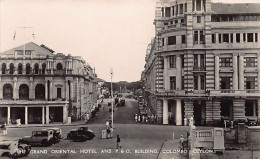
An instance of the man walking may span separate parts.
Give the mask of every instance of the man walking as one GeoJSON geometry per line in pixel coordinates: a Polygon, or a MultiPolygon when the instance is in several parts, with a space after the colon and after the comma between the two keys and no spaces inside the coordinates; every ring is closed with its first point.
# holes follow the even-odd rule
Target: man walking
{"type": "Polygon", "coordinates": [[[121,148],[119,149],[123,148],[120,146],[120,138],[118,134],[117,137],[117,145],[116,149],[121,148]]]}

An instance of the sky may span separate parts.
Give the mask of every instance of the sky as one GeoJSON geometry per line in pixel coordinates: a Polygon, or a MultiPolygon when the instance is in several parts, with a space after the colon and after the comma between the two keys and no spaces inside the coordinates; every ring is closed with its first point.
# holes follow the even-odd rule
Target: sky
{"type": "MultiPolygon", "coordinates": [[[[81,56],[96,72],[99,78],[110,81],[110,69],[112,68],[114,73],[113,77],[113,81],[127,81],[129,82],[141,80],[141,73],[144,69],[146,50],[147,46],[151,41],[154,36],[154,27],[153,22],[155,14],[155,0],[21,0],[0,0],[0,52],[2,52],[28,42],[32,41],[39,45],[43,44],[52,49],[57,53],[71,54],[73,56],[81,56]],[[16,32],[16,37],[13,41],[14,32],[16,32]],[[24,29],[18,27],[33,27],[24,29]],[[34,39],[32,36],[34,33],[34,39]]],[[[211,0],[214,2],[237,3],[260,3],[260,0],[211,0]]]]}

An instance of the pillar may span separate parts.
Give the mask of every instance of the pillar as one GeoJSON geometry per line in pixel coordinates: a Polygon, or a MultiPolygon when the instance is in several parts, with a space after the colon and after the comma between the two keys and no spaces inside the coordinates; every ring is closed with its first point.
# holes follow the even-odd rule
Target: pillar
{"type": "Polygon", "coordinates": [[[216,125],[220,124],[221,120],[221,110],[220,101],[217,99],[213,101],[213,111],[212,109],[213,115],[213,123],[216,125]]]}
{"type": "Polygon", "coordinates": [[[54,81],[50,80],[50,89],[49,87],[50,93],[50,98],[51,102],[53,98],[53,89],[52,84],[53,86],[53,82],[54,81]]]}
{"type": "Polygon", "coordinates": [[[219,55],[215,55],[215,90],[219,90],[219,55]]]}
{"type": "Polygon", "coordinates": [[[10,119],[10,106],[8,106],[7,109],[7,123],[9,124],[11,122],[10,119]]]}
{"type": "Polygon", "coordinates": [[[176,88],[177,90],[181,90],[182,86],[182,74],[181,67],[182,69],[181,59],[180,55],[177,55],[176,60],[177,73],[176,78],[176,88]]]}
{"type": "Polygon", "coordinates": [[[237,58],[237,54],[233,54],[233,81],[232,79],[233,83],[233,90],[238,90],[238,71],[237,58]]]}
{"type": "Polygon", "coordinates": [[[63,123],[66,123],[68,115],[67,112],[67,107],[66,106],[67,105],[63,106],[63,123]]]}
{"type": "Polygon", "coordinates": [[[191,119],[189,118],[194,116],[193,113],[194,109],[193,111],[194,106],[193,105],[193,101],[191,100],[187,101],[189,100],[185,101],[185,105],[184,110],[185,116],[184,114],[185,118],[189,119],[191,119]]]}
{"type": "Polygon", "coordinates": [[[167,99],[163,99],[163,124],[168,124],[168,100],[167,99]]]}
{"type": "Polygon", "coordinates": [[[69,92],[67,91],[69,91],[68,84],[67,80],[65,80],[65,100],[69,100],[68,96],[69,92]]]}
{"type": "Polygon", "coordinates": [[[258,86],[258,90],[260,90],[260,61],[259,63],[260,59],[260,54],[258,54],[257,61],[258,61],[257,64],[258,75],[257,77],[258,83],[257,81],[258,86]]]}
{"type": "Polygon", "coordinates": [[[181,99],[176,99],[176,116],[175,114],[176,118],[176,125],[182,125],[182,111],[181,107],[182,109],[181,104],[181,99]]]}
{"type": "Polygon", "coordinates": [[[257,100],[257,106],[256,104],[257,108],[257,117],[260,118],[260,99],[257,100]]]}
{"type": "Polygon", "coordinates": [[[14,79],[13,92],[13,99],[16,100],[17,98],[17,79],[14,79]]]}
{"type": "Polygon", "coordinates": [[[46,106],[46,124],[49,124],[49,106],[46,106]]]}
{"type": "Polygon", "coordinates": [[[25,125],[29,124],[28,123],[28,106],[25,106],[25,125]]]}
{"type": "Polygon", "coordinates": [[[30,78],[30,86],[29,90],[30,88],[29,93],[29,97],[30,99],[34,99],[34,91],[33,80],[34,79],[30,78]]]}
{"type": "Polygon", "coordinates": [[[45,81],[45,99],[47,102],[48,98],[48,83],[49,82],[45,81]]]}
{"type": "Polygon", "coordinates": [[[213,124],[213,105],[212,100],[208,100],[207,102],[206,100],[206,125],[209,125],[213,124]]]}
{"type": "Polygon", "coordinates": [[[244,56],[241,52],[241,54],[239,54],[239,90],[244,90],[244,56]]]}
{"type": "Polygon", "coordinates": [[[69,99],[73,101],[74,100],[73,96],[74,98],[73,93],[73,81],[70,81],[70,95],[71,99],[69,99]]]}
{"type": "Polygon", "coordinates": [[[46,123],[45,122],[45,114],[44,107],[42,107],[42,124],[46,123]]]}
{"type": "Polygon", "coordinates": [[[245,99],[234,99],[233,102],[233,117],[234,121],[240,121],[238,120],[242,121],[245,121],[245,99]]]}

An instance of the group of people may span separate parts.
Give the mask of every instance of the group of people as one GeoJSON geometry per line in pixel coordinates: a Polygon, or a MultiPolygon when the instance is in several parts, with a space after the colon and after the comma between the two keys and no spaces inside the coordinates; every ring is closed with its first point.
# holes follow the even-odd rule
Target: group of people
{"type": "MultiPolygon", "coordinates": [[[[107,136],[106,138],[109,139],[107,138],[112,138],[112,134],[111,136],[113,130],[112,125],[112,121],[111,119],[107,120],[105,126],[106,124],[107,136]]],[[[116,147],[116,149],[121,149],[122,147],[120,144],[121,140],[119,136],[120,135],[117,135],[116,144],[117,142],[116,147]]]]}
{"type": "Polygon", "coordinates": [[[134,118],[137,124],[138,123],[143,123],[150,124],[157,123],[157,115],[156,114],[148,115],[147,114],[141,115],[135,114],[134,118]]]}

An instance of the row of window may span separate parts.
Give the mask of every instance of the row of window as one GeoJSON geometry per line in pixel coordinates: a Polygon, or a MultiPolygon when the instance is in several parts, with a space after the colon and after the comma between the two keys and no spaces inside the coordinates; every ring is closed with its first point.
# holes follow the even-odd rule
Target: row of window
{"type": "Polygon", "coordinates": [[[214,22],[227,22],[242,21],[260,21],[260,15],[250,14],[252,15],[248,14],[246,15],[212,15],[211,17],[211,21],[214,22]]]}
{"type": "MultiPolygon", "coordinates": [[[[257,58],[255,57],[245,57],[245,66],[248,67],[256,67],[257,65],[257,58]]],[[[230,57],[226,57],[224,58],[220,58],[220,67],[232,67],[232,60],[234,60],[230,57]]]]}
{"type": "Polygon", "coordinates": [[[221,33],[217,34],[212,34],[212,43],[216,43],[217,42],[216,40],[216,36],[218,35],[218,43],[233,43],[233,37],[235,34],[235,41],[236,43],[245,42],[258,42],[258,33],[234,33],[236,34],[230,33],[224,33],[222,34],[221,33]],[[242,34],[242,40],[240,35],[240,34],[242,34]]]}
{"type": "MultiPolygon", "coordinates": [[[[7,73],[9,70],[9,74],[14,74],[15,68],[13,63],[10,64],[9,69],[8,71],[7,68],[7,67],[5,63],[3,63],[2,66],[1,71],[2,69],[2,74],[7,74],[7,73]]],[[[37,62],[34,66],[34,74],[45,74],[46,66],[45,62],[44,64],[43,62],[42,67],[41,71],[39,68],[39,64],[37,62]]],[[[27,63],[25,67],[25,73],[27,74],[31,74],[31,69],[32,69],[29,63],[27,63]]],[[[18,70],[17,68],[18,74],[23,74],[23,66],[20,62],[18,65],[18,70]]],[[[63,68],[62,64],[60,63],[58,63],[56,67],[57,70],[62,70],[63,68]]]]}
{"type": "MultiPolygon", "coordinates": [[[[193,80],[193,84],[194,90],[205,90],[205,75],[194,75],[193,80]]],[[[220,88],[223,89],[231,89],[231,78],[233,77],[221,77],[220,80],[220,88]]],[[[246,89],[256,89],[255,82],[256,82],[255,77],[246,77],[245,86],[246,89]]],[[[170,76],[170,90],[176,90],[176,76],[170,76]]],[[[182,75],[182,89],[184,89],[184,78],[182,75]]]]}
{"type": "MultiPolygon", "coordinates": [[[[170,36],[168,37],[167,38],[166,45],[176,45],[176,36],[170,36]]],[[[186,36],[185,35],[181,35],[181,43],[184,44],[186,43],[186,36]]],[[[165,46],[165,38],[162,38],[162,46],[165,46]]],[[[177,37],[179,37],[178,35],[177,37]]]]}
{"type": "MultiPolygon", "coordinates": [[[[220,80],[220,88],[223,89],[231,89],[231,78],[233,77],[221,77],[220,80]]],[[[246,89],[256,89],[255,82],[256,82],[255,77],[246,77],[245,86],[246,84],[246,89]]]]}

